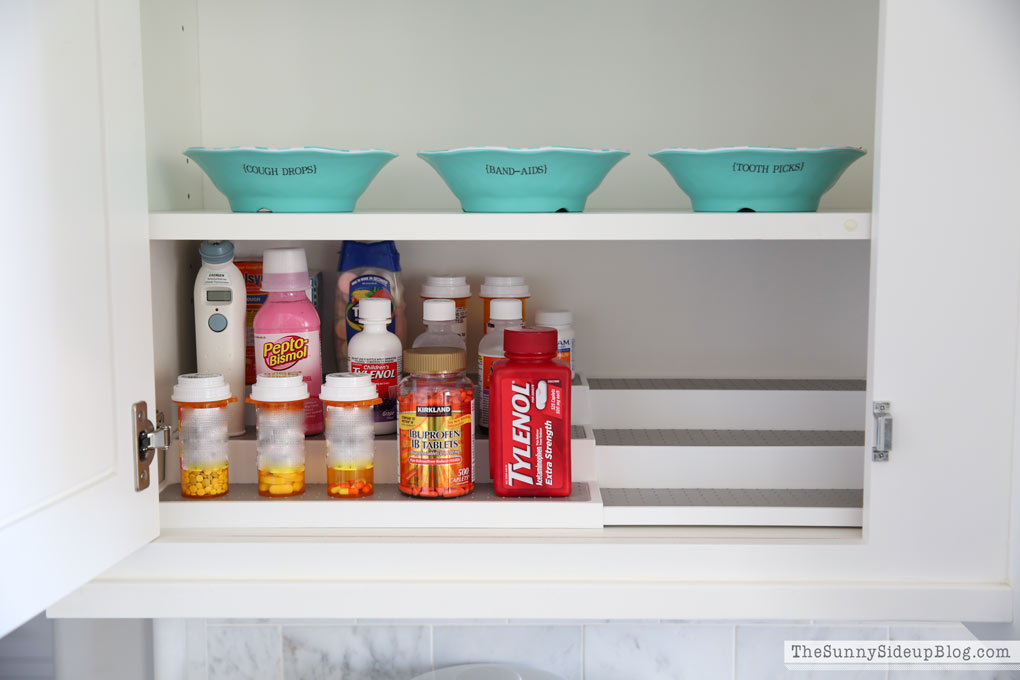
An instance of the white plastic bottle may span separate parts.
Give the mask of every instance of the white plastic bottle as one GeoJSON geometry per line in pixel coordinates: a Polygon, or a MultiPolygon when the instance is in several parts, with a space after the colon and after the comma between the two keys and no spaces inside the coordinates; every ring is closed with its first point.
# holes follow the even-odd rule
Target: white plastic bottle
{"type": "Polygon", "coordinates": [[[370,375],[382,403],[374,406],[375,434],[391,434],[397,432],[397,398],[398,384],[402,371],[402,345],[398,336],[386,329],[391,317],[391,301],[387,298],[363,298],[357,304],[358,321],[364,328],[348,342],[348,371],[356,373],[366,373],[370,375]]]}
{"type": "Polygon", "coordinates": [[[471,295],[471,288],[465,276],[429,275],[422,286],[421,296],[422,300],[437,299],[449,299],[455,301],[456,313],[456,322],[453,329],[463,338],[467,336],[467,304],[471,295]]]}
{"type": "Polygon", "coordinates": [[[486,276],[480,288],[480,294],[483,304],[483,333],[487,333],[489,329],[489,322],[491,318],[491,303],[496,299],[506,299],[515,298],[520,300],[522,305],[521,319],[525,318],[527,301],[530,296],[530,290],[523,276],[513,275],[515,276],[486,276]]]}
{"type": "Polygon", "coordinates": [[[479,343],[478,352],[479,394],[479,407],[477,412],[479,425],[487,428],[489,412],[489,385],[493,362],[504,357],[503,331],[507,328],[514,328],[523,326],[523,302],[519,299],[493,299],[490,304],[489,321],[486,334],[479,343]]]}
{"type": "Polygon", "coordinates": [[[457,310],[455,301],[451,299],[428,299],[423,302],[423,319],[426,325],[426,331],[419,335],[413,342],[412,348],[429,347],[446,347],[466,349],[466,342],[457,330],[460,323],[457,319],[457,310]]]}
{"type": "MultiPolygon", "coordinates": [[[[247,297],[244,277],[234,262],[234,247],[230,241],[203,241],[199,248],[202,264],[194,283],[194,297],[197,367],[198,373],[218,373],[224,376],[233,395],[243,396],[245,387],[245,342],[247,297]]],[[[244,435],[244,404],[238,400],[227,405],[228,436],[244,435]]]]}
{"type": "Polygon", "coordinates": [[[572,326],[572,312],[565,310],[555,310],[551,311],[537,311],[534,325],[554,328],[557,332],[558,341],[557,358],[569,363],[573,375],[575,371],[574,356],[575,332],[572,326]]]}

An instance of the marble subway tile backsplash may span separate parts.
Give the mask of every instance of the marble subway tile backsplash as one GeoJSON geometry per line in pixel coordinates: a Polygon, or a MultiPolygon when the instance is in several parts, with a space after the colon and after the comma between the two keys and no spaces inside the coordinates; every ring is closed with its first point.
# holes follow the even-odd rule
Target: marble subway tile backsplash
{"type": "Polygon", "coordinates": [[[582,649],[583,627],[578,625],[542,625],[453,626],[439,625],[433,626],[433,646],[435,668],[474,663],[522,663],[557,674],[567,680],[583,680],[582,649]]]}
{"type": "Polygon", "coordinates": [[[430,627],[422,625],[367,625],[333,626],[298,625],[282,627],[283,680],[329,680],[341,678],[345,680],[405,680],[432,670],[433,647],[430,627]]]}
{"type": "MultiPolygon", "coordinates": [[[[435,668],[477,662],[511,662],[551,672],[567,680],[753,680],[830,678],[883,679],[929,677],[926,672],[885,670],[840,672],[790,671],[782,663],[782,641],[789,639],[832,640],[888,640],[973,639],[969,632],[960,624],[908,624],[813,622],[628,621],[624,622],[472,620],[468,621],[290,620],[194,620],[162,620],[156,631],[180,628],[164,638],[179,648],[165,652],[180,654],[179,646],[184,639],[184,658],[170,678],[157,675],[156,680],[407,680],[435,668]]],[[[946,671],[933,677],[964,680],[1009,678],[1009,673],[946,671]]]]}

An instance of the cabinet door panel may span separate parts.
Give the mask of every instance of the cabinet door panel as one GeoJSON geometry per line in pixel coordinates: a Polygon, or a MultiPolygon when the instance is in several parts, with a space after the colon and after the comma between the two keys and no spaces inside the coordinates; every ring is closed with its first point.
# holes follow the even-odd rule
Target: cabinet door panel
{"type": "Polygon", "coordinates": [[[4,265],[0,269],[0,288],[5,296],[0,351],[4,359],[2,461],[0,515],[0,636],[154,537],[158,531],[156,485],[142,493],[134,491],[131,403],[153,400],[147,229],[137,9],[127,2],[25,1],[5,3],[0,11],[0,80],[6,89],[0,103],[5,159],[0,168],[4,215],[4,265]]]}
{"type": "Polygon", "coordinates": [[[873,329],[869,387],[872,399],[891,402],[895,426],[890,462],[868,464],[866,536],[893,564],[915,564],[917,574],[990,582],[1004,582],[1007,558],[1020,270],[1020,226],[1013,199],[1020,183],[1020,134],[1016,133],[1020,112],[1020,6],[1008,0],[943,0],[927,3],[890,0],[884,4],[878,123],[879,155],[872,247],[873,329]]]}

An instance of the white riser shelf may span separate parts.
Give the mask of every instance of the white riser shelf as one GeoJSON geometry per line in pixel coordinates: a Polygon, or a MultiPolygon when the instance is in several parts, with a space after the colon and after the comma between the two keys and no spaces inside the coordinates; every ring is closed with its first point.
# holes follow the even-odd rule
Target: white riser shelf
{"type": "Polygon", "coordinates": [[[200,240],[204,239],[257,240],[279,240],[284,234],[288,240],[337,240],[363,238],[405,240],[551,240],[558,241],[581,240],[866,240],[870,238],[871,212],[755,213],[632,212],[628,211],[554,214],[488,214],[453,212],[378,212],[285,214],[281,213],[236,213],[217,211],[151,212],[149,230],[150,240],[200,240]]]}
{"type": "Polygon", "coordinates": [[[230,494],[217,500],[182,500],[175,461],[169,464],[161,495],[161,525],[164,530],[198,528],[399,528],[588,529],[609,526],[746,526],[861,527],[864,450],[862,381],[788,380],[593,379],[577,376],[573,401],[572,472],[580,496],[569,502],[528,499],[495,499],[489,486],[487,433],[477,433],[475,455],[477,491],[462,499],[429,501],[404,497],[396,489],[398,454],[395,434],[376,439],[375,476],[378,492],[371,498],[349,501],[329,499],[324,489],[326,445],[321,435],[306,441],[306,494],[292,499],[262,499],[256,494],[255,432],[230,440],[230,494]],[[626,429],[583,424],[590,415],[598,422],[627,423],[626,429]],[[654,425],[686,423],[693,428],[661,430],[654,425]],[[605,504],[600,489],[608,490],[605,504]]]}
{"type": "Polygon", "coordinates": [[[749,380],[646,378],[622,379],[592,378],[586,381],[590,391],[591,422],[602,429],[619,428],[764,429],[806,429],[855,430],[860,428],[866,413],[865,385],[863,380],[749,380]]]}
{"type": "Polygon", "coordinates": [[[725,488],[748,489],[775,488],[798,489],[836,488],[862,488],[864,432],[850,431],[710,430],[597,430],[595,434],[595,448],[599,478],[601,485],[624,488],[725,488]]]}

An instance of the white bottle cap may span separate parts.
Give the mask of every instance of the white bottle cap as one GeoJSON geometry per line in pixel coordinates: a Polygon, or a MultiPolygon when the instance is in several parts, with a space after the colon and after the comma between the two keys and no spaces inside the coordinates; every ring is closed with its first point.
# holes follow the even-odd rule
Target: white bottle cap
{"type": "Polygon", "coordinates": [[[357,305],[357,312],[358,320],[362,322],[367,321],[389,321],[391,317],[392,301],[388,298],[362,298],[357,305]]]}
{"type": "Polygon", "coordinates": [[[494,299],[490,304],[490,321],[505,320],[522,320],[523,314],[523,308],[521,300],[517,299],[494,299]]]}
{"type": "Polygon", "coordinates": [[[292,372],[279,372],[258,374],[256,382],[252,387],[251,396],[252,400],[263,402],[285,402],[300,401],[309,398],[309,392],[301,374],[292,372]]]}
{"type": "Polygon", "coordinates": [[[324,401],[341,402],[366,401],[377,398],[378,392],[369,373],[333,373],[327,375],[320,394],[320,399],[324,401]]]}
{"type": "Polygon", "coordinates": [[[537,311],[534,323],[538,326],[549,326],[553,327],[560,326],[568,326],[572,324],[572,312],[565,310],[548,310],[544,311],[537,311]]]}
{"type": "Polygon", "coordinates": [[[423,284],[421,296],[428,298],[465,298],[471,296],[471,289],[465,276],[428,276],[423,284]]]}
{"type": "Polygon", "coordinates": [[[523,276],[486,276],[484,282],[480,288],[480,297],[491,298],[530,297],[529,288],[523,276]]]}
{"type": "Polygon", "coordinates": [[[424,301],[423,306],[423,320],[427,322],[432,321],[454,321],[456,318],[456,303],[450,299],[429,299],[424,301]]]}
{"type": "Polygon", "coordinates": [[[269,292],[305,291],[309,285],[309,280],[306,254],[303,248],[266,249],[263,254],[263,266],[262,291],[269,292]]]}
{"type": "Polygon", "coordinates": [[[191,373],[178,376],[177,382],[172,390],[171,400],[179,404],[223,401],[231,398],[230,386],[225,380],[223,375],[218,373],[191,373]]]}

